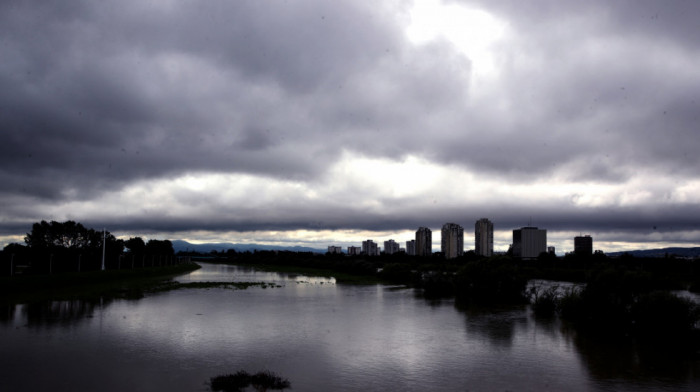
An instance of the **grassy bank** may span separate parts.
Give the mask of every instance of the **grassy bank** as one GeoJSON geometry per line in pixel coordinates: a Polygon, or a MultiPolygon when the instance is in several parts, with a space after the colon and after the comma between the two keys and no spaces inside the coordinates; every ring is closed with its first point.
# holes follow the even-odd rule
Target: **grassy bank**
{"type": "Polygon", "coordinates": [[[4,277],[0,279],[0,302],[4,304],[11,303],[26,303],[47,300],[60,300],[98,298],[104,296],[119,298],[132,298],[142,296],[145,290],[175,276],[187,273],[200,268],[198,264],[182,264],[174,266],[123,270],[94,271],[88,272],[47,275],[4,277]]]}

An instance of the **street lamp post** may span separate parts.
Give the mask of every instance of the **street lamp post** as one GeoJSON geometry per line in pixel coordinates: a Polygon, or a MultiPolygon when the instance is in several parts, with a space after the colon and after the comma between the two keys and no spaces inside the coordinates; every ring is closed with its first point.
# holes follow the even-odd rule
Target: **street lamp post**
{"type": "Polygon", "coordinates": [[[105,256],[106,238],[106,229],[103,228],[103,246],[102,259],[102,263],[101,270],[104,271],[105,269],[105,256]]]}

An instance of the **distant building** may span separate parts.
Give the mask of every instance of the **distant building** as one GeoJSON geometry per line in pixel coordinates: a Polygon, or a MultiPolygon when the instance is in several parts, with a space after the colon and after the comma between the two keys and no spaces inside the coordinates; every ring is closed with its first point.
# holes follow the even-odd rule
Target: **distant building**
{"type": "Polygon", "coordinates": [[[547,248],[547,252],[552,255],[555,255],[556,254],[556,250],[554,246],[548,246],[547,248]]]}
{"type": "Polygon", "coordinates": [[[481,256],[489,257],[493,256],[493,224],[490,220],[483,218],[475,222],[475,251],[476,255],[481,256]]]}
{"type": "Polygon", "coordinates": [[[420,227],[416,232],[415,245],[415,254],[418,256],[430,256],[432,253],[432,231],[428,228],[424,227],[420,227]]]}
{"type": "Polygon", "coordinates": [[[362,242],[362,254],[369,256],[376,256],[380,255],[378,246],[374,241],[370,240],[367,240],[362,242]]]}
{"type": "Polygon", "coordinates": [[[514,257],[524,259],[535,259],[542,253],[547,251],[546,230],[535,227],[524,227],[520,229],[513,230],[513,242],[512,249],[514,257]]]}
{"type": "Polygon", "coordinates": [[[384,242],[384,250],[385,254],[394,254],[399,252],[399,244],[397,243],[392,239],[389,240],[384,242]]]}
{"type": "Polygon", "coordinates": [[[584,255],[589,256],[593,254],[593,241],[591,235],[586,235],[582,236],[576,236],[574,239],[574,253],[578,255],[584,255]]]}
{"type": "Polygon", "coordinates": [[[464,246],[463,245],[463,227],[454,223],[447,223],[443,225],[441,233],[441,250],[444,255],[444,257],[449,259],[458,257],[463,255],[464,246]]]}
{"type": "Polygon", "coordinates": [[[353,246],[349,246],[347,250],[348,255],[360,255],[362,250],[362,248],[361,247],[353,246]]]}
{"type": "Polygon", "coordinates": [[[342,254],[342,247],[338,246],[328,246],[328,252],[326,253],[335,254],[342,254]]]}
{"type": "Polygon", "coordinates": [[[411,241],[406,241],[406,251],[407,255],[415,256],[416,254],[416,244],[415,240],[409,240],[411,241]]]}

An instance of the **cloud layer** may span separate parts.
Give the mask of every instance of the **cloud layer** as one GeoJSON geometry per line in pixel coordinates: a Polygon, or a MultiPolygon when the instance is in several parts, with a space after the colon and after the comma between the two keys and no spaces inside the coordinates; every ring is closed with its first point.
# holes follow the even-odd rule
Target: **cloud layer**
{"type": "Polygon", "coordinates": [[[313,241],[344,241],[350,237],[327,234],[354,232],[377,236],[455,221],[469,228],[478,217],[489,217],[504,231],[532,222],[556,232],[592,232],[610,242],[656,242],[697,244],[700,192],[699,121],[700,115],[700,32],[696,27],[700,6],[692,2],[588,1],[581,4],[545,0],[525,3],[514,1],[451,1],[418,8],[410,1],[357,2],[341,1],[131,2],[82,2],[39,4],[11,0],[0,4],[0,169],[0,233],[7,236],[24,234],[35,220],[70,219],[136,234],[155,232],[188,237],[258,233],[267,240],[305,237],[297,231],[321,233],[313,241]],[[457,15],[450,29],[444,15],[457,15]]]}

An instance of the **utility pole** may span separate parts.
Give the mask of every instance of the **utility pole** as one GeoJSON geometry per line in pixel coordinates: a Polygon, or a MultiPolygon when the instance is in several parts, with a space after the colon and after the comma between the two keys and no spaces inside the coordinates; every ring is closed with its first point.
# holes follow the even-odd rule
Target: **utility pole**
{"type": "Polygon", "coordinates": [[[106,238],[106,230],[107,229],[103,228],[103,246],[102,259],[102,263],[101,270],[104,271],[105,269],[105,256],[106,238]]]}

